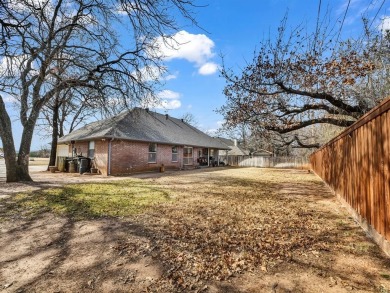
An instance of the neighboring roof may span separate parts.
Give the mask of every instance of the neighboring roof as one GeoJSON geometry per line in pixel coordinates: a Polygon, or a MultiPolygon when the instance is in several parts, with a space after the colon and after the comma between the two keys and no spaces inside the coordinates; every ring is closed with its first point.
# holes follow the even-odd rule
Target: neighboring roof
{"type": "Polygon", "coordinates": [[[225,144],[229,146],[234,146],[235,144],[234,140],[220,137],[216,137],[216,138],[225,144]]]}
{"type": "Polygon", "coordinates": [[[241,156],[248,156],[250,155],[250,151],[242,148],[238,146],[232,145],[234,146],[228,146],[232,149],[229,151],[228,150],[228,155],[241,156]]]}
{"type": "Polygon", "coordinates": [[[218,139],[223,143],[227,145],[231,150],[228,151],[228,155],[239,156],[248,156],[250,155],[250,151],[242,147],[233,140],[219,137],[216,139],[218,139]]]}
{"type": "Polygon", "coordinates": [[[227,145],[215,138],[211,137],[180,119],[157,113],[145,109],[135,108],[131,110],[125,111],[114,117],[89,124],[59,139],[59,143],[64,143],[72,141],[87,141],[96,139],[109,138],[169,144],[194,146],[215,148],[222,149],[230,149],[227,145]]]}
{"type": "Polygon", "coordinates": [[[246,156],[250,155],[259,156],[271,156],[274,154],[273,153],[264,149],[259,148],[252,152],[250,152],[250,150],[243,147],[235,140],[218,137],[216,138],[220,140],[220,141],[230,147],[231,151],[228,151],[228,155],[237,156],[246,156]]]}

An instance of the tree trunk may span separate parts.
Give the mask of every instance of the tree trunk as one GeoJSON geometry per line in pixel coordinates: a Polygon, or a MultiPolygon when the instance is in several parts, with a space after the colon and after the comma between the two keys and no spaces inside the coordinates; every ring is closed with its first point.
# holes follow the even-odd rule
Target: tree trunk
{"type": "Polygon", "coordinates": [[[58,139],[59,127],[58,123],[59,111],[59,107],[58,102],[57,100],[53,108],[52,125],[52,133],[51,150],[48,168],[50,166],[54,166],[56,162],[56,155],[58,139]]]}
{"type": "Polygon", "coordinates": [[[18,167],[17,173],[18,177],[18,181],[32,181],[32,179],[29,174],[29,156],[32,138],[34,128],[34,124],[27,123],[24,127],[20,146],[17,163],[18,167]]]}
{"type": "Polygon", "coordinates": [[[32,109],[31,113],[29,118],[23,126],[23,130],[22,137],[19,150],[17,163],[18,167],[17,173],[19,181],[33,181],[29,174],[29,156],[31,145],[34,130],[35,126],[41,107],[36,106],[36,107],[32,109]]]}
{"type": "Polygon", "coordinates": [[[18,182],[17,174],[17,170],[16,153],[15,148],[12,131],[11,121],[9,116],[6,110],[5,105],[1,96],[0,97],[0,137],[3,144],[3,150],[5,159],[6,171],[6,182],[18,182]]]}
{"type": "Polygon", "coordinates": [[[64,137],[64,122],[62,118],[59,122],[58,131],[58,136],[60,139],[63,135],[64,137]]]}

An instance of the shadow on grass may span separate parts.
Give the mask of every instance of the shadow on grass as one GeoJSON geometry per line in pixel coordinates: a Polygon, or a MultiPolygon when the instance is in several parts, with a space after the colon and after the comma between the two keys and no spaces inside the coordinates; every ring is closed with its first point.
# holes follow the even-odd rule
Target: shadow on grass
{"type": "Polygon", "coordinates": [[[128,180],[123,181],[92,183],[85,183],[70,185],[66,185],[62,187],[40,189],[27,193],[19,193],[15,195],[10,199],[0,201],[1,206],[0,213],[0,219],[8,218],[16,213],[24,216],[31,217],[37,216],[42,213],[51,212],[77,220],[82,220],[103,217],[125,217],[140,213],[157,204],[171,200],[169,192],[157,186],[152,186],[147,182],[128,180]]]}
{"type": "MultiPolygon", "coordinates": [[[[98,187],[86,183],[55,188],[43,189],[31,195],[19,195],[12,200],[16,212],[29,213],[37,218],[30,220],[26,219],[26,225],[8,232],[11,241],[13,233],[20,232],[19,235],[37,228],[35,223],[49,211],[65,216],[66,220],[57,230],[56,236],[49,242],[26,252],[12,261],[25,259],[53,246],[57,249],[57,257],[35,277],[21,288],[22,292],[34,288],[36,292],[54,282],[79,282],[74,291],[91,292],[108,282],[112,282],[116,292],[142,292],[136,281],[128,282],[135,271],[134,267],[124,267],[128,264],[141,263],[143,269],[151,267],[161,270],[161,279],[150,285],[150,292],[188,292],[190,287],[183,287],[182,280],[188,285],[194,282],[199,290],[206,284],[212,283],[219,292],[242,292],[242,287],[233,283],[241,269],[244,274],[248,269],[258,269],[263,260],[272,262],[277,259],[296,266],[295,270],[300,273],[309,270],[327,273],[326,277],[337,276],[357,287],[369,290],[373,288],[353,279],[340,268],[332,267],[331,259],[336,253],[355,256],[355,249],[349,245],[352,239],[364,239],[364,234],[357,227],[331,211],[317,211],[306,204],[330,197],[321,184],[295,181],[294,186],[281,195],[279,189],[287,187],[280,183],[288,181],[278,169],[281,179],[273,181],[252,180],[230,176],[206,176],[191,178],[190,182],[175,183],[179,191],[187,195],[174,205],[165,205],[140,219],[120,218],[143,212],[157,204],[169,201],[171,197],[171,189],[152,184],[149,180],[122,181],[98,183],[98,187]],[[64,273],[55,269],[72,260],[76,249],[81,249],[80,264],[83,255],[93,254],[98,260],[83,263],[83,267],[72,266],[64,273]],[[99,224],[99,233],[96,241],[90,234],[82,234],[83,225],[88,226],[99,224]],[[252,205],[261,204],[263,200],[269,200],[269,207],[252,211],[261,212],[265,216],[248,213],[251,219],[246,217],[246,212],[251,212],[252,205]],[[206,272],[211,269],[215,275],[228,278],[232,283],[216,282],[206,272]],[[290,254],[309,254],[312,258],[290,258],[290,254]],[[322,259],[310,254],[313,250],[320,251],[322,259]],[[289,214],[285,212],[291,207],[298,208],[289,214]],[[233,277],[229,277],[229,270],[234,272],[239,268],[233,277]],[[193,202],[189,200],[197,196],[199,201],[193,202]],[[94,252],[93,247],[101,247],[100,251],[94,252]],[[167,287],[158,287],[161,280],[167,287]],[[199,267],[199,274],[191,272],[199,267]],[[111,254],[104,255],[104,250],[109,250],[111,254]],[[142,259],[148,259],[149,263],[143,264],[142,259]],[[283,254],[278,253],[281,248],[285,248],[283,254]],[[82,221],[96,218],[102,219],[90,221],[82,221]],[[331,224],[330,230],[323,226],[331,224]],[[200,200],[201,196],[210,200],[200,200]],[[75,242],[80,246],[73,246],[75,242]]],[[[137,277],[145,283],[149,276],[137,267],[137,277]]],[[[367,280],[375,279],[375,275],[362,270],[361,275],[367,280]]],[[[369,253],[373,258],[382,259],[377,252],[369,253]]],[[[50,291],[73,291],[49,287],[50,291]]],[[[41,222],[57,220],[44,218],[41,222]]],[[[6,246],[13,246],[10,240],[6,246]]]]}

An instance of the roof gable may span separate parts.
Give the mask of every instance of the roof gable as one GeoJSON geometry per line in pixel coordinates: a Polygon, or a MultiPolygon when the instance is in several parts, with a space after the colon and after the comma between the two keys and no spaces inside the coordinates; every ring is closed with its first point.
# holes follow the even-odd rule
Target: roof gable
{"type": "Polygon", "coordinates": [[[230,149],[228,152],[228,155],[239,156],[248,156],[250,155],[250,151],[242,146],[235,140],[219,137],[217,137],[221,142],[227,145],[230,149]]]}

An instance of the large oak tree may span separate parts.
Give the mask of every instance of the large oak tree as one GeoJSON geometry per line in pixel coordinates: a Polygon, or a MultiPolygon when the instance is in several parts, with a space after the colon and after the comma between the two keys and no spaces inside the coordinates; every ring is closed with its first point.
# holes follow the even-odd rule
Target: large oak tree
{"type": "Polygon", "coordinates": [[[165,67],[161,66],[161,56],[156,55],[155,41],[157,37],[167,38],[178,30],[174,16],[180,15],[193,21],[190,10],[193,6],[192,0],[157,0],[153,1],[131,0],[23,0],[16,1],[3,0],[0,4],[0,65],[0,137],[4,147],[7,181],[31,180],[28,170],[30,146],[37,120],[45,106],[58,107],[58,98],[71,88],[87,89],[95,105],[101,105],[109,108],[120,101],[121,105],[129,106],[139,99],[154,97],[155,83],[165,67]],[[5,103],[5,99],[13,99],[20,114],[20,121],[23,127],[21,142],[17,153],[15,148],[9,109],[5,103]]]}
{"type": "Polygon", "coordinates": [[[377,104],[390,93],[388,84],[390,80],[387,50],[389,43],[389,36],[380,32],[374,33],[366,31],[364,37],[339,41],[339,31],[333,27],[325,26],[311,33],[301,26],[287,33],[285,18],[279,28],[277,38],[263,41],[251,62],[237,74],[232,70],[223,66],[222,75],[226,80],[227,84],[224,90],[227,100],[226,104],[220,109],[226,120],[226,127],[235,127],[242,124],[249,126],[253,132],[278,133],[282,144],[300,147],[318,147],[319,143],[312,140],[308,134],[317,132],[304,129],[319,124],[328,124],[344,127],[349,126],[365,113],[377,104]]]}

